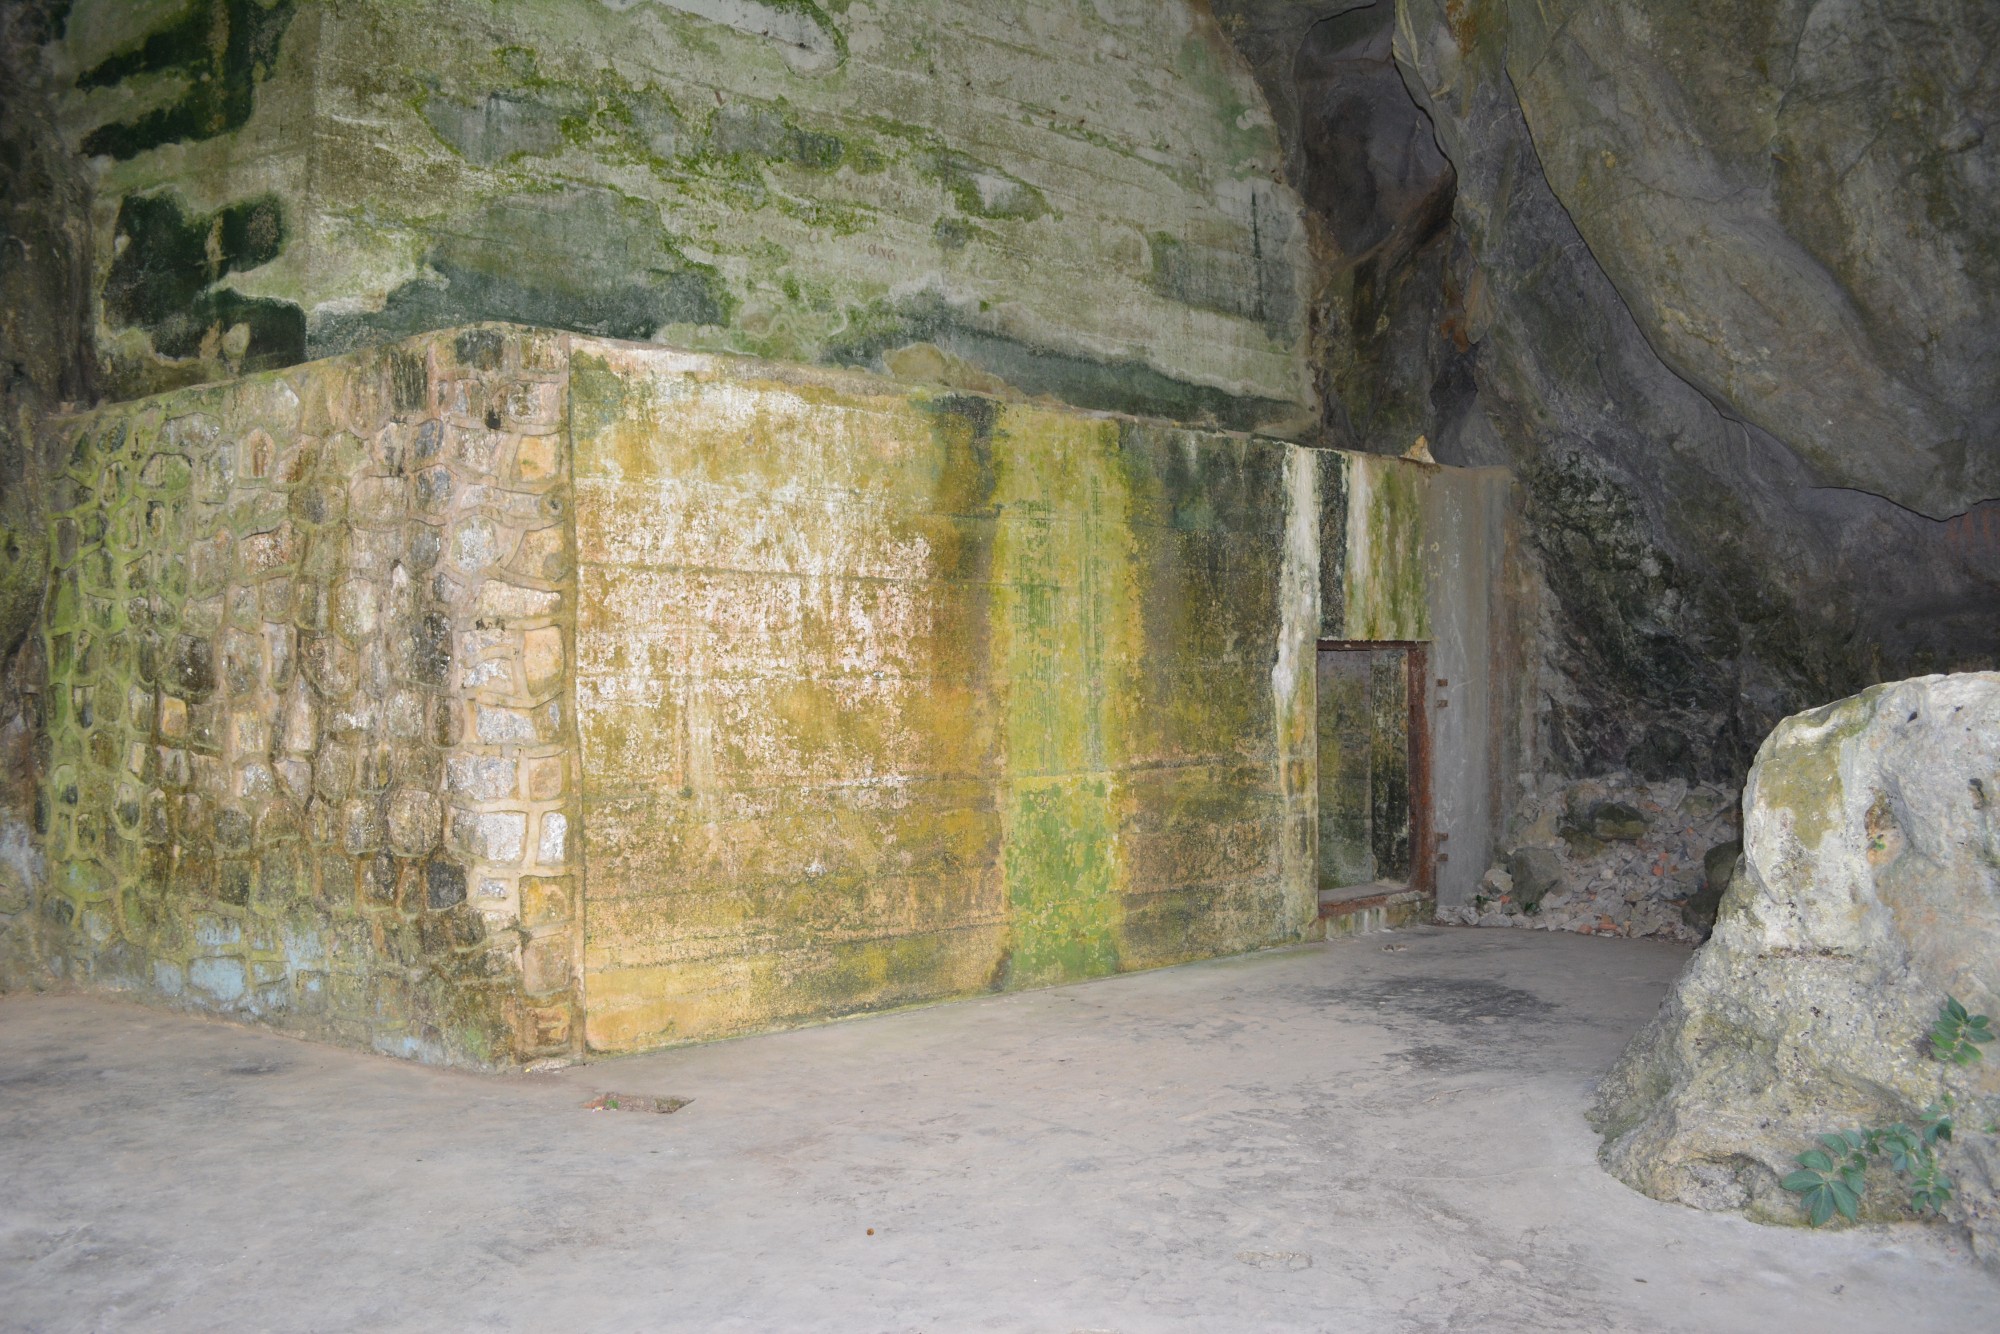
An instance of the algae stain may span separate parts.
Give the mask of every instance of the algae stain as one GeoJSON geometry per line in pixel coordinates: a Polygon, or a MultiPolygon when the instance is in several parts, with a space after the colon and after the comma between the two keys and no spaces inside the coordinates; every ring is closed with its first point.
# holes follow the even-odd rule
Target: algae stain
{"type": "Polygon", "coordinates": [[[1105,776],[1012,784],[1007,813],[1005,865],[1014,942],[1004,980],[1007,987],[1035,986],[1116,972],[1119,960],[1114,933],[1119,916],[1116,856],[1109,818],[1110,782],[1105,776]]]}
{"type": "Polygon", "coordinates": [[[1843,818],[1845,797],[1840,764],[1844,742],[1862,732],[1873,715],[1878,688],[1786,721],[1768,740],[1756,763],[1751,781],[1756,801],[1791,812],[1791,832],[1804,847],[1814,850],[1843,818]]]}
{"type": "Polygon", "coordinates": [[[1010,989],[1100,975],[1118,970],[1125,876],[1116,831],[1117,781],[1109,766],[1107,735],[1115,705],[1114,673],[1131,649],[1124,629],[1134,623],[1127,493],[1118,463],[1116,426],[1010,406],[994,434],[995,497],[1000,511],[993,562],[995,576],[993,650],[996,674],[1005,684],[1006,787],[1003,809],[1003,863],[1012,945],[999,984],[1010,989]]]}
{"type": "Polygon", "coordinates": [[[1427,583],[1422,555],[1422,495],[1427,479],[1420,465],[1372,456],[1351,457],[1348,480],[1347,559],[1344,573],[1345,637],[1360,640],[1420,640],[1429,638],[1427,583]]]}

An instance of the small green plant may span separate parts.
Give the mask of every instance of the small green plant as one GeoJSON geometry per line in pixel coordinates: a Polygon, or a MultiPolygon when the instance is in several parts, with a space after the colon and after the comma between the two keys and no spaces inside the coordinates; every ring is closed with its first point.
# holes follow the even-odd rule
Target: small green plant
{"type": "Polygon", "coordinates": [[[1939,1060],[1961,1066],[1969,1065],[1983,1057],[1978,1045],[1993,1041],[1996,1035],[1987,1015],[1970,1015],[1962,1004],[1948,995],[1930,1032],[1932,1054],[1939,1060]]]}
{"type": "Polygon", "coordinates": [[[1784,1189],[1801,1195],[1811,1226],[1820,1226],[1836,1214],[1855,1221],[1870,1159],[1881,1159],[1910,1186],[1909,1210],[1920,1215],[1939,1212],[1952,1196],[1953,1185],[1942,1173],[1936,1158],[1936,1146],[1952,1137],[1953,1100],[1950,1095],[1926,1108],[1924,1123],[1914,1128],[1902,1123],[1879,1128],[1845,1131],[1819,1136],[1821,1147],[1797,1156],[1801,1168],[1782,1179],[1784,1189]]]}
{"type": "Polygon", "coordinates": [[[1825,1148],[1810,1150],[1795,1157],[1801,1167],[1784,1178],[1781,1183],[1784,1189],[1801,1195],[1811,1225],[1816,1227],[1826,1222],[1837,1212],[1851,1220],[1856,1218],[1860,1197],[1865,1185],[1866,1159],[1860,1153],[1858,1143],[1850,1145],[1849,1138],[1856,1132],[1842,1132],[1819,1137],[1825,1148]]]}
{"type": "MultiPolygon", "coordinates": [[[[1799,1168],[1782,1179],[1783,1189],[1801,1196],[1811,1226],[1818,1227],[1837,1215],[1856,1221],[1870,1160],[1881,1160],[1909,1186],[1908,1209],[1918,1215],[1938,1213],[1953,1196],[1953,1182],[1943,1173],[1937,1158],[1937,1146],[1952,1139],[1956,1104],[1949,1091],[1924,1109],[1924,1119],[1916,1128],[1900,1122],[1884,1127],[1844,1131],[1818,1136],[1820,1146],[1796,1156],[1799,1168]]],[[[1983,1058],[1978,1045],[1994,1040],[1989,1016],[1969,1014],[1955,998],[1947,997],[1929,1034],[1933,1057],[1950,1065],[1964,1066],[1983,1058]]],[[[2000,1121],[1986,1125],[1988,1134],[2000,1129],[2000,1121]]]]}

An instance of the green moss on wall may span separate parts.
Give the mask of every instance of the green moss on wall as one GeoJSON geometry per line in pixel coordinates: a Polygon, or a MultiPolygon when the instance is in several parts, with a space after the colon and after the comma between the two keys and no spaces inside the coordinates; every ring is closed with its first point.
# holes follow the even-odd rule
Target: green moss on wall
{"type": "MultiPolygon", "coordinates": [[[[951,380],[987,390],[1000,384],[1086,406],[1232,427],[1299,430],[1311,419],[1299,300],[1308,264],[1292,198],[1273,183],[1276,137],[1245,99],[1251,85],[1198,39],[1183,52],[1184,24],[1125,25],[1058,0],[1029,0],[1035,17],[1004,35],[975,8],[921,4],[868,12],[866,50],[849,53],[845,20],[822,3],[549,7],[529,0],[369,0],[297,8],[309,20],[276,26],[293,8],[236,0],[159,7],[157,43],[109,0],[89,0],[83,33],[136,29],[133,47],[92,76],[104,82],[204,75],[195,27],[254,53],[200,89],[232,88],[212,146],[165,154],[127,143],[115,188],[140,197],[175,188],[202,210],[268,191],[279,197],[293,242],[281,259],[227,284],[242,300],[295,302],[307,327],[284,354],[315,357],[472,320],[497,319],[730,352],[892,370],[883,353],[930,341],[986,378],[951,380]],[[1160,73],[1159,88],[1109,88],[1095,51],[1104,42],[1134,71],[1160,73]],[[1180,237],[1162,278],[1147,261],[1146,236],[1180,237]],[[1033,84],[1018,116],[992,113],[987,99],[1033,84]],[[1198,71],[1195,92],[1166,88],[1177,60],[1198,71]],[[240,66],[257,92],[244,103],[240,66]]],[[[100,330],[120,397],[269,363],[253,306],[192,324],[251,327],[255,359],[164,354],[110,321],[100,330]]],[[[85,87],[62,109],[78,135],[120,135],[105,88],[85,87]]],[[[58,55],[87,65],[105,56],[83,36],[58,55]]]]}
{"type": "Polygon", "coordinates": [[[279,45],[297,10],[296,0],[199,0],[132,47],[115,53],[84,72],[77,80],[78,89],[112,88],[142,76],[163,75],[173,77],[184,91],[166,105],[94,128],[83,140],[83,153],[125,159],[166,144],[206,140],[243,127],[253,111],[257,86],[269,78],[277,61],[279,45]]]}
{"type": "Polygon", "coordinates": [[[1347,473],[1346,562],[1342,577],[1343,639],[1378,641],[1421,640],[1430,638],[1426,566],[1422,555],[1426,536],[1422,520],[1422,494],[1428,480],[1426,465],[1368,455],[1349,455],[1347,473]]]}
{"type": "Polygon", "coordinates": [[[886,371],[885,352],[918,343],[928,343],[1030,396],[1045,395],[1083,408],[1188,421],[1233,430],[1248,430],[1288,414],[1288,406],[1276,400],[1255,398],[1168,377],[1150,366],[1135,362],[1110,363],[1038,346],[998,331],[994,322],[930,293],[895,301],[880,301],[849,311],[845,328],[827,343],[823,358],[834,364],[886,371]]]}
{"type": "Polygon", "coordinates": [[[1271,680],[1287,447],[963,395],[912,395],[884,383],[598,346],[571,355],[584,579],[579,712],[586,753],[591,1043],[611,1049],[658,1045],[987,989],[1043,985],[1295,939],[1305,922],[1281,885],[1282,796],[1272,738],[1271,680]]]}

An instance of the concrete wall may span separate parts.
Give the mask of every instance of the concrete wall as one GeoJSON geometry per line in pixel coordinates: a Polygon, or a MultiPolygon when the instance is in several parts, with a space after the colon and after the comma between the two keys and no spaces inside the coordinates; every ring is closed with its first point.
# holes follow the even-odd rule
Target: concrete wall
{"type": "Polygon", "coordinates": [[[1281,709],[1312,677],[1274,681],[1274,662],[1309,650],[1310,621],[1280,615],[1292,446],[1039,407],[579,340],[573,355],[580,569],[579,708],[585,775],[588,1036],[595,1047],[622,1048],[743,1031],[820,1015],[1079,978],[1301,939],[1314,919],[1313,884],[1284,853],[1290,818],[1281,709]]]}
{"type": "Polygon", "coordinates": [[[127,395],[330,354],[428,329],[490,318],[784,359],[868,366],[913,380],[1046,393],[1073,404],[1282,432],[1314,421],[1304,318],[1312,282],[1299,201],[1280,181],[1280,147],[1256,86],[1202,6],[1177,0],[981,0],[847,0],[77,0],[44,57],[61,95],[61,131],[95,190],[97,333],[115,391],[127,395]]]}
{"type": "Polygon", "coordinates": [[[8,976],[120,988],[425,1059],[490,1064],[578,1048],[633,1049],[980,991],[1035,986],[1301,940],[1316,931],[1315,638],[1428,639],[1441,690],[1431,736],[1440,828],[1453,836],[1440,893],[1458,894],[1495,832],[1516,682],[1507,636],[1507,479],[882,379],[516,328],[481,325],[64,420],[47,452],[65,463],[51,498],[40,842],[52,883],[6,922],[8,976]]]}
{"type": "Polygon", "coordinates": [[[1433,823],[1437,903],[1450,908],[1469,902],[1506,833],[1506,823],[1533,770],[1536,585],[1521,558],[1521,503],[1512,476],[1502,469],[1458,469],[1381,456],[1323,452],[1319,493],[1322,573],[1321,638],[1357,641],[1416,641],[1426,643],[1428,680],[1410,682],[1425,691],[1433,823]]]}

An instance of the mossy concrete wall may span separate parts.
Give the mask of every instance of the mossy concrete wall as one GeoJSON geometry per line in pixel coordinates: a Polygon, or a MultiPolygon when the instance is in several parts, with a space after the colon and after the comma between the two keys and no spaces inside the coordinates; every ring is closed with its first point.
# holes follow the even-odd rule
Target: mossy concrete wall
{"type": "Polygon", "coordinates": [[[1314,919],[1313,884],[1284,852],[1300,802],[1286,787],[1285,762],[1300,743],[1280,723],[1311,671],[1281,689],[1273,674],[1281,653],[1310,652],[1311,618],[1286,618],[1279,607],[1287,563],[1315,570],[1316,552],[1289,553],[1288,488],[1295,446],[1075,412],[579,340],[572,355],[580,566],[579,705],[585,776],[588,1037],[594,1047],[623,1048],[726,1034],[833,1013],[1082,978],[1301,939],[1314,919]]]}
{"type": "Polygon", "coordinates": [[[1424,693],[1434,847],[1412,849],[1418,862],[1428,859],[1439,906],[1469,903],[1535,763],[1535,642],[1541,614],[1536,582],[1522,557],[1521,500],[1515,481],[1504,469],[1451,468],[1400,458],[1327,451],[1319,454],[1320,638],[1353,642],[1412,641],[1426,644],[1428,679],[1408,683],[1424,693]]]}
{"type": "MultiPolygon", "coordinates": [[[[1317,930],[1315,638],[1437,634],[1432,660],[1508,662],[1484,613],[1505,562],[1506,479],[867,376],[511,327],[477,326],[92,412],[56,424],[40,729],[47,759],[37,835],[50,880],[8,925],[8,976],[120,988],[425,1059],[498,1064],[581,1048],[634,1049],[981,991],[1037,986],[1305,939],[1317,930]]],[[[1456,837],[1491,837],[1483,777],[1452,810],[1456,837]]],[[[1431,767],[1463,762],[1448,739],[1431,767]]]]}
{"type": "Polygon", "coordinates": [[[790,360],[865,366],[913,380],[1046,393],[1071,404],[1283,432],[1315,421],[1305,339],[1311,272],[1298,200],[1280,180],[1280,145],[1254,82],[1202,6],[1177,0],[1006,0],[971,5],[895,0],[77,0],[42,55],[60,95],[61,133],[95,187],[97,335],[115,392],[129,394],[327,355],[433,328],[490,318],[790,360]]]}

